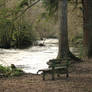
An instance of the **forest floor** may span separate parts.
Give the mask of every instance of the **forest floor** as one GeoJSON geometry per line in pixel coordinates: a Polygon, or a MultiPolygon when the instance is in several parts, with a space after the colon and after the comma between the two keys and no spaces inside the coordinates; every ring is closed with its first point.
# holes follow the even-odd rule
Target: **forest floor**
{"type": "Polygon", "coordinates": [[[70,75],[68,79],[66,79],[65,75],[61,75],[61,77],[59,78],[55,77],[57,78],[53,81],[51,80],[51,76],[49,75],[47,76],[45,81],[42,80],[42,75],[30,74],[26,74],[22,76],[18,77],[6,78],[0,78],[0,92],[92,92],[92,60],[83,62],[75,64],[74,63],[74,67],[72,67],[72,72],[70,72],[70,74],[68,75],[70,75]]]}

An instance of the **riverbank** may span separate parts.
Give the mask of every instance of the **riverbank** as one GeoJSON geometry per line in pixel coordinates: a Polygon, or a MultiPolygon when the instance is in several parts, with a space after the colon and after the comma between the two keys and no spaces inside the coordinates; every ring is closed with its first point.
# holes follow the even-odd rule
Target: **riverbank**
{"type": "Polygon", "coordinates": [[[18,77],[6,78],[0,78],[0,92],[92,92],[92,62],[91,62],[92,60],[88,61],[87,61],[76,64],[72,68],[72,70],[74,71],[70,72],[70,76],[67,80],[64,75],[60,75],[62,76],[58,79],[57,77],[55,80],[56,81],[52,81],[50,76],[49,75],[46,77],[46,81],[43,81],[42,79],[42,75],[31,74],[30,72],[30,74],[26,74],[22,76],[18,77]]]}

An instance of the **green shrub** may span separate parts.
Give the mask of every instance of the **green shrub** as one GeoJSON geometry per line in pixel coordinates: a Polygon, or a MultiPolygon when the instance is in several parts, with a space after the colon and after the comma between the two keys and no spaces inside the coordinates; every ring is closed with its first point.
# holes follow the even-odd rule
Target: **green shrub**
{"type": "Polygon", "coordinates": [[[11,76],[19,76],[25,73],[21,70],[16,68],[15,71],[14,70],[11,74],[11,76]]]}
{"type": "Polygon", "coordinates": [[[0,66],[0,73],[5,73],[10,71],[10,68],[9,67],[5,67],[1,65],[0,66]]]}
{"type": "Polygon", "coordinates": [[[1,74],[4,78],[4,76],[7,77],[15,76],[19,76],[23,74],[25,73],[20,69],[16,68],[15,70],[12,70],[11,67],[5,67],[1,65],[0,66],[0,76],[1,74]]]}
{"type": "Polygon", "coordinates": [[[17,12],[11,9],[8,9],[4,7],[1,9],[0,7],[0,47],[3,48],[9,48],[13,47],[20,48],[24,48],[29,46],[33,44],[33,43],[36,39],[36,36],[33,30],[33,29],[32,25],[29,25],[29,23],[25,22],[23,17],[21,18],[20,16],[18,19],[14,20],[15,18],[15,12],[17,12]],[[12,16],[9,16],[10,15],[12,16]]]}
{"type": "Polygon", "coordinates": [[[36,41],[36,37],[31,25],[25,24],[21,24],[19,25],[15,28],[20,27],[20,29],[19,30],[15,30],[14,34],[13,35],[13,42],[14,40],[13,45],[18,48],[23,48],[27,47],[31,45],[36,41]]]}

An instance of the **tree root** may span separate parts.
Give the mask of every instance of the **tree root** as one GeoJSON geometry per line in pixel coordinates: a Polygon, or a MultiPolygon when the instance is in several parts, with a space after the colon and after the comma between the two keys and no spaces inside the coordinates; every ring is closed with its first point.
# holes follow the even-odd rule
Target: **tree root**
{"type": "Polygon", "coordinates": [[[73,52],[69,52],[68,56],[70,59],[75,61],[76,62],[82,62],[83,60],[77,57],[73,54],[71,53],[73,52]]]}

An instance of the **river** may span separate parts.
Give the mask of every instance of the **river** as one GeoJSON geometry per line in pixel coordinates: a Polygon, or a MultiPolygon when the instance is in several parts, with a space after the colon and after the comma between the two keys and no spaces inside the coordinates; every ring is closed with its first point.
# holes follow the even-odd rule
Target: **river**
{"type": "MultiPolygon", "coordinates": [[[[47,68],[48,66],[46,63],[51,59],[56,58],[58,51],[58,40],[56,39],[48,39],[45,41],[45,45],[47,46],[41,46],[43,47],[39,46],[34,46],[27,49],[20,49],[22,50],[18,49],[0,49],[0,64],[4,65],[5,66],[10,66],[12,64],[17,65],[15,66],[22,69],[27,73],[35,73],[33,74],[38,73],[36,72],[40,69],[47,68]]],[[[42,41],[39,41],[39,43],[42,43],[42,41]]]]}

